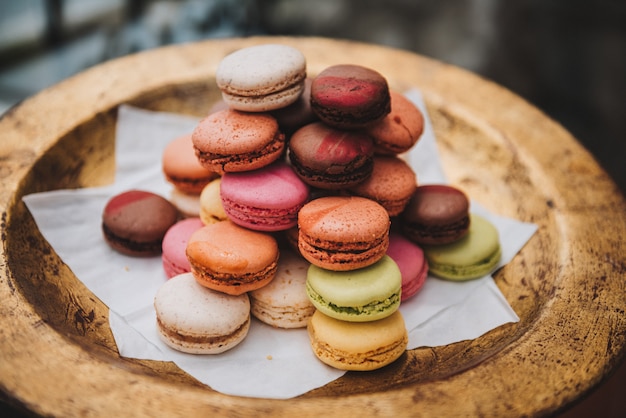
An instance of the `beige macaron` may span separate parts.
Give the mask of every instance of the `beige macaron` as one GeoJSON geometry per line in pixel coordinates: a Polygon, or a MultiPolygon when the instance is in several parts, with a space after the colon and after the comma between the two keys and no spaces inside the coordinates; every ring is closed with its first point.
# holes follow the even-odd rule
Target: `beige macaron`
{"type": "Polygon", "coordinates": [[[217,354],[228,350],[239,344],[247,336],[250,325],[250,304],[247,294],[233,296],[208,289],[198,284],[191,273],[185,273],[173,277],[164,283],[157,292],[154,299],[158,331],[163,342],[174,349],[183,352],[195,354],[217,354]]]}
{"type": "Polygon", "coordinates": [[[250,292],[251,312],[255,317],[263,322],[278,328],[301,328],[306,326],[309,319],[313,314],[315,310],[306,293],[306,276],[310,263],[301,256],[290,249],[283,249],[281,252],[275,277],[269,284],[259,289],[250,292]]]}
{"type": "Polygon", "coordinates": [[[222,59],[216,71],[216,82],[222,93],[223,100],[233,109],[250,112],[264,112],[285,107],[295,102],[302,94],[305,88],[306,70],[306,60],[303,54],[297,49],[290,46],[279,44],[263,44],[240,49],[228,55],[222,59]]]}

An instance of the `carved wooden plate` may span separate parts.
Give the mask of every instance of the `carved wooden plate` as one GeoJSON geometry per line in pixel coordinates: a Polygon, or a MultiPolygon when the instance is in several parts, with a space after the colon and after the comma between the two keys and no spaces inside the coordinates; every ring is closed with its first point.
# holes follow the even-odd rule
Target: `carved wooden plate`
{"type": "Polygon", "coordinates": [[[624,355],[626,334],[626,203],[619,190],[591,156],[566,130],[511,92],[469,72],[404,51],[357,43],[316,38],[258,38],[209,41],[163,48],[104,63],[44,91],[7,112],[0,121],[0,204],[2,208],[0,261],[0,386],[4,398],[37,414],[60,416],[107,416],[222,415],[283,417],[335,415],[386,416],[436,416],[467,415],[501,416],[546,415],[560,410],[591,391],[612,371],[624,355]],[[43,239],[21,200],[22,195],[47,190],[102,185],[112,181],[116,107],[123,103],[150,109],[202,115],[219,96],[214,79],[215,68],[224,55],[243,46],[271,42],[291,44],[305,53],[311,76],[334,63],[356,63],[375,68],[386,76],[393,89],[418,88],[423,92],[438,140],[442,160],[448,178],[493,212],[537,224],[540,228],[513,261],[495,275],[496,283],[522,320],[502,326],[477,339],[441,347],[412,349],[391,366],[371,373],[350,373],[326,386],[290,400],[251,399],[220,394],[194,380],[171,363],[120,358],[108,326],[108,308],[87,290],[43,239]]]}

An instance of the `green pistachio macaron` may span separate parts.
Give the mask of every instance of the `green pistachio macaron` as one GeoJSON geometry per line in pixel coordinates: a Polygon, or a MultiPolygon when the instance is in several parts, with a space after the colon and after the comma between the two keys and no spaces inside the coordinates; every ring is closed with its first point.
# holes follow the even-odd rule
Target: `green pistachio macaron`
{"type": "Polygon", "coordinates": [[[400,304],[401,296],[401,274],[397,265],[390,257],[385,255],[381,260],[367,267],[346,271],[331,271],[312,265],[308,268],[306,287],[307,295],[316,309],[329,316],[336,319],[353,322],[362,322],[378,320],[387,317],[397,310],[400,304]]]}
{"type": "Polygon", "coordinates": [[[498,232],[494,225],[486,219],[475,214],[471,214],[469,231],[464,237],[452,243],[443,245],[424,246],[423,249],[429,264],[430,273],[444,279],[463,281],[482,277],[490,273],[499,263],[501,256],[501,249],[498,232]]]}

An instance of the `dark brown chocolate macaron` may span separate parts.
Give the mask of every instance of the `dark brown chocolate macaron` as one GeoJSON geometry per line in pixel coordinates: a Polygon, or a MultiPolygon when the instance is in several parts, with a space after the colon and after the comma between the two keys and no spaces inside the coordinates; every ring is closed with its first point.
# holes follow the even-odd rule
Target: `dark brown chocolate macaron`
{"type": "Polygon", "coordinates": [[[290,161],[297,174],[305,183],[317,188],[334,190],[353,186],[367,179],[371,174],[373,167],[373,158],[374,152],[372,139],[364,133],[357,131],[346,131],[333,128],[321,122],[316,122],[302,127],[293,134],[289,142],[288,147],[290,161]]]}
{"type": "Polygon", "coordinates": [[[326,68],[313,79],[311,86],[311,107],[314,113],[324,122],[331,126],[342,129],[361,129],[384,118],[391,110],[391,104],[390,93],[387,81],[381,74],[374,70],[363,66],[346,64],[347,65],[336,65],[326,68]]]}
{"type": "Polygon", "coordinates": [[[400,217],[402,232],[415,243],[425,245],[437,245],[451,243],[461,238],[467,234],[470,222],[469,211],[469,201],[466,195],[460,190],[454,187],[446,185],[424,185],[416,188],[400,217]]]}
{"type": "Polygon", "coordinates": [[[168,229],[178,221],[179,213],[175,206],[162,196],[147,191],[137,190],[131,190],[116,195],[109,200],[103,211],[102,220],[102,229],[105,240],[112,248],[121,253],[132,256],[150,256],[160,254],[163,238],[168,229]]]}

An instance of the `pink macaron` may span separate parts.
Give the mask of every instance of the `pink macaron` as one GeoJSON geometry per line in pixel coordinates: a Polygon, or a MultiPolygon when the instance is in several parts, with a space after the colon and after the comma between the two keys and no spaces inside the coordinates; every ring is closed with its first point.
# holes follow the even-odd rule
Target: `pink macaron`
{"type": "Polygon", "coordinates": [[[387,250],[387,255],[391,257],[396,263],[400,270],[402,278],[402,288],[401,301],[406,300],[415,295],[419,292],[425,283],[428,273],[428,264],[422,249],[417,245],[396,232],[391,232],[389,236],[389,246],[387,250]]]}
{"type": "Polygon", "coordinates": [[[163,239],[162,246],[162,264],[167,277],[171,278],[179,274],[186,273],[191,271],[191,267],[186,255],[186,249],[189,238],[194,232],[204,226],[200,218],[196,217],[181,220],[168,229],[163,239]]]}
{"type": "Polygon", "coordinates": [[[231,221],[246,228],[259,231],[279,231],[288,229],[296,226],[298,213],[301,207],[309,200],[309,188],[296,174],[290,166],[282,161],[259,169],[245,172],[233,173],[225,173],[221,179],[220,194],[224,210],[231,221]]]}

